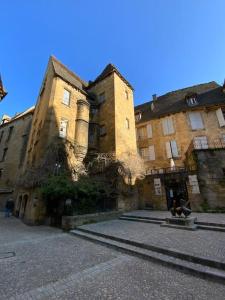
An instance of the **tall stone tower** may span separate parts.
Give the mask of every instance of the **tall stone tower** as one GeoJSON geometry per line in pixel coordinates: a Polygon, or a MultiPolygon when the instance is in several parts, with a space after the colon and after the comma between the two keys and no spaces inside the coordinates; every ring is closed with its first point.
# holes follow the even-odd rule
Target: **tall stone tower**
{"type": "MultiPolygon", "coordinates": [[[[98,108],[93,110],[97,111],[97,117],[94,123],[98,121],[99,129],[99,152],[104,152],[106,153],[111,152],[115,153],[117,159],[123,154],[126,153],[136,154],[137,151],[134,114],[133,93],[133,88],[129,83],[112,64],[109,64],[97,78],[95,81],[89,84],[88,89],[89,94],[94,96],[98,104],[98,108]]],[[[91,121],[89,126],[92,126],[91,121]]]]}

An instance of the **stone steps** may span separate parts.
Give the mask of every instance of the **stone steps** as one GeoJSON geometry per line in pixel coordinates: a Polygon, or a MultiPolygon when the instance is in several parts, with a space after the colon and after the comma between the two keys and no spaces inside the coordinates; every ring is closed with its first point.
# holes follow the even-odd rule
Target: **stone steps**
{"type": "MultiPolygon", "coordinates": [[[[162,224],[163,220],[164,221],[166,220],[162,218],[143,217],[140,217],[131,215],[122,215],[119,219],[130,221],[142,222],[145,223],[162,224]]],[[[197,225],[197,229],[208,230],[223,232],[225,232],[225,224],[221,223],[203,222],[198,221],[194,223],[197,225]]],[[[174,228],[176,228],[175,225],[174,228]]]]}
{"type": "Polygon", "coordinates": [[[208,258],[204,257],[198,257],[194,255],[183,253],[175,249],[169,249],[157,247],[152,245],[148,245],[130,240],[108,235],[94,231],[81,228],[77,228],[76,230],[72,230],[70,233],[77,236],[103,245],[123,252],[132,255],[161,264],[167,266],[174,268],[183,272],[191,274],[205,279],[209,279],[214,281],[219,282],[225,283],[225,263],[223,262],[212,260],[208,258]]]}
{"type": "Polygon", "coordinates": [[[158,220],[153,220],[144,218],[140,218],[134,217],[136,218],[130,217],[121,216],[121,217],[118,218],[122,220],[127,220],[136,222],[151,223],[156,224],[160,224],[163,222],[158,220]]]}

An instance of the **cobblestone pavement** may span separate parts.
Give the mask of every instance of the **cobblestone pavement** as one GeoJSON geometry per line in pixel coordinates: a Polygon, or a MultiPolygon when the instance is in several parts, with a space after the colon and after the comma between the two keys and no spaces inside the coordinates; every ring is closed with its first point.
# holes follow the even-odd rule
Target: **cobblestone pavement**
{"type": "MultiPolygon", "coordinates": [[[[225,224],[225,213],[197,213],[193,212],[190,216],[197,217],[197,220],[203,222],[211,222],[225,224]]],[[[138,210],[130,212],[123,214],[128,216],[131,215],[141,217],[165,218],[171,216],[170,212],[166,211],[159,211],[141,210],[138,210]]]]}
{"type": "Polygon", "coordinates": [[[15,218],[5,219],[0,215],[0,300],[29,299],[65,299],[133,299],[186,300],[203,299],[224,300],[225,289],[223,285],[196,278],[156,264],[145,261],[75,237],[53,228],[43,226],[35,227],[28,227],[15,218]]]}
{"type": "Polygon", "coordinates": [[[191,231],[162,227],[157,224],[145,223],[122,220],[114,220],[110,221],[80,226],[83,228],[97,231],[98,232],[136,241],[161,247],[175,249],[188,253],[203,256],[210,257],[210,258],[225,262],[225,232],[219,232],[203,230],[191,231]]]}

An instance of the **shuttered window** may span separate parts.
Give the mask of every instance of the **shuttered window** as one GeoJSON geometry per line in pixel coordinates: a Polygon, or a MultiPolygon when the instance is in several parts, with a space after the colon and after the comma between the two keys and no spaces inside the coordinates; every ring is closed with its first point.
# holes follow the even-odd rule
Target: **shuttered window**
{"type": "Polygon", "coordinates": [[[137,128],[137,136],[138,140],[142,140],[146,138],[147,136],[146,127],[139,127],[141,128],[137,128]]]}
{"type": "Polygon", "coordinates": [[[147,148],[141,148],[140,151],[141,156],[145,161],[149,160],[149,149],[147,148]]]}
{"type": "Polygon", "coordinates": [[[221,127],[225,126],[225,123],[224,114],[221,108],[220,108],[216,110],[217,120],[218,118],[219,126],[221,127]]]}
{"type": "Polygon", "coordinates": [[[149,160],[155,160],[155,149],[154,145],[150,145],[152,146],[149,146],[149,160]]]}
{"type": "Polygon", "coordinates": [[[191,124],[191,126],[193,130],[204,129],[203,121],[202,120],[201,113],[199,112],[189,112],[189,117],[191,124]]]}
{"type": "Polygon", "coordinates": [[[151,124],[147,124],[147,136],[148,138],[152,138],[152,125],[151,124]]]}
{"type": "Polygon", "coordinates": [[[167,117],[163,119],[162,122],[163,131],[164,135],[174,134],[173,133],[175,132],[174,129],[172,117],[167,117]]]}
{"type": "Polygon", "coordinates": [[[70,92],[68,90],[64,89],[63,98],[62,103],[66,105],[69,105],[70,103],[70,92]]]}
{"type": "Polygon", "coordinates": [[[194,148],[197,149],[208,149],[208,144],[207,137],[205,136],[197,136],[199,137],[195,137],[194,140],[194,148]]]}
{"type": "Polygon", "coordinates": [[[67,120],[61,120],[60,122],[59,135],[60,137],[65,138],[67,134],[67,130],[68,122],[67,120]]]}
{"type": "Polygon", "coordinates": [[[166,142],[166,148],[167,158],[174,158],[179,157],[179,155],[176,141],[174,140],[166,142]]]}

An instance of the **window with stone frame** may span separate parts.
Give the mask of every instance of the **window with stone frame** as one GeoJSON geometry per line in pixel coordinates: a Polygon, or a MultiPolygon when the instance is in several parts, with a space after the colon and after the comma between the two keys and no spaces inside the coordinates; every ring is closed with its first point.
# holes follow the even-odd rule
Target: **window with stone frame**
{"type": "Polygon", "coordinates": [[[65,119],[61,119],[60,123],[59,132],[59,137],[64,138],[66,138],[67,134],[68,122],[69,121],[65,119]]]}
{"type": "Polygon", "coordinates": [[[195,111],[193,112],[189,112],[188,115],[189,113],[189,118],[191,125],[192,130],[199,130],[204,129],[204,126],[202,118],[201,112],[197,111],[197,112],[195,111]]]}
{"type": "Polygon", "coordinates": [[[171,116],[170,117],[166,117],[162,119],[162,123],[163,131],[164,135],[169,135],[174,133],[175,132],[173,124],[173,120],[171,116]]]}
{"type": "Polygon", "coordinates": [[[70,101],[71,93],[66,89],[65,90],[64,88],[63,95],[62,103],[68,106],[70,105],[70,101]]]}

